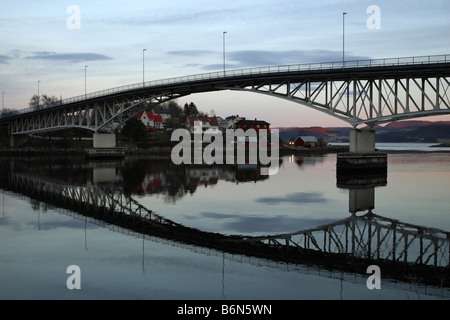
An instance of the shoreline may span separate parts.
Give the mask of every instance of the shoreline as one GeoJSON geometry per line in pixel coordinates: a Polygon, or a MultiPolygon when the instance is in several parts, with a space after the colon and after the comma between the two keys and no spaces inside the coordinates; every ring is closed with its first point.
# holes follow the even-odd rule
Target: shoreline
{"type": "MultiPolygon", "coordinates": [[[[84,157],[87,149],[73,148],[62,148],[55,149],[51,148],[47,149],[41,148],[31,148],[6,148],[0,149],[0,157],[56,157],[54,156],[62,157],[77,156],[84,157]]],[[[330,145],[325,147],[303,148],[281,147],[279,150],[279,156],[294,155],[313,155],[345,153],[349,152],[349,145],[330,145]]],[[[172,149],[170,148],[125,148],[125,156],[153,156],[170,158],[172,149]]],[[[434,152],[450,152],[450,144],[446,143],[441,144],[431,145],[429,151],[423,150],[405,149],[407,150],[382,150],[383,152],[390,153],[434,152]],[[436,148],[448,148],[448,150],[433,150],[436,148]]]]}

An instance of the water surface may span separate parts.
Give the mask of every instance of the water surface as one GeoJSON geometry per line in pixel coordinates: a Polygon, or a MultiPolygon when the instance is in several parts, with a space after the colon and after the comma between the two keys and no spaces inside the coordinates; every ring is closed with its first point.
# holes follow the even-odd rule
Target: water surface
{"type": "MultiPolygon", "coordinates": [[[[166,218],[186,226],[208,232],[230,235],[260,236],[291,233],[334,223],[350,217],[352,187],[337,187],[336,155],[284,156],[278,175],[259,176],[258,171],[227,166],[205,167],[178,167],[164,160],[146,159],[132,159],[108,165],[75,160],[70,162],[66,160],[3,159],[0,226],[1,253],[0,258],[0,299],[290,299],[437,299],[450,297],[448,289],[422,285],[419,278],[405,283],[382,278],[382,290],[369,290],[366,285],[368,275],[323,268],[308,264],[279,262],[266,259],[241,255],[142,234],[96,220],[68,209],[61,209],[31,194],[18,194],[5,181],[11,175],[21,175],[69,185],[112,184],[147,208],[166,218]],[[81,268],[81,290],[68,290],[66,268],[75,264],[81,268]]],[[[450,152],[400,152],[396,151],[388,154],[389,163],[387,183],[373,187],[373,207],[370,211],[383,217],[411,225],[450,231],[448,190],[450,186],[450,152]]],[[[448,245],[440,257],[441,263],[448,264],[448,245]]],[[[363,215],[366,210],[355,213],[363,215]]]]}

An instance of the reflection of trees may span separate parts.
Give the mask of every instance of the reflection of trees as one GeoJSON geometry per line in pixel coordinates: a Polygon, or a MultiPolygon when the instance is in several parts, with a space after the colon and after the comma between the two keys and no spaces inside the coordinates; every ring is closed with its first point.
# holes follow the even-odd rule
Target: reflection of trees
{"type": "Polygon", "coordinates": [[[133,194],[142,195],[156,194],[162,197],[168,203],[174,203],[186,195],[195,193],[199,186],[208,186],[217,184],[219,180],[241,183],[250,181],[255,182],[267,179],[267,176],[261,176],[259,167],[249,168],[242,168],[238,166],[225,165],[221,166],[205,166],[173,165],[170,161],[164,160],[155,160],[141,159],[139,160],[127,161],[126,165],[119,170],[123,180],[125,194],[129,195],[133,194]]]}
{"type": "Polygon", "coordinates": [[[163,196],[166,202],[173,203],[182,197],[188,192],[184,187],[183,183],[184,177],[184,167],[174,166],[168,161],[160,160],[136,159],[138,160],[133,160],[127,161],[124,167],[120,168],[120,173],[123,179],[124,194],[129,195],[134,194],[143,195],[149,192],[159,194],[163,196]],[[160,176],[164,179],[163,183],[154,190],[148,191],[145,185],[146,181],[146,177],[151,175],[152,176],[160,176]]]}
{"type": "Polygon", "coordinates": [[[145,176],[146,172],[146,163],[142,161],[138,160],[134,160],[130,161],[127,161],[123,167],[119,169],[123,179],[123,188],[125,195],[129,196],[141,185],[145,176]]]}

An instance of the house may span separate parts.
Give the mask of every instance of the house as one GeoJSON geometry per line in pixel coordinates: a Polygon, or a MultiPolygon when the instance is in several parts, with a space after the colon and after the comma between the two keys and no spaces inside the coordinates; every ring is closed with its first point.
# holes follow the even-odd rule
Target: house
{"type": "Polygon", "coordinates": [[[318,145],[318,141],[316,137],[312,136],[300,136],[294,141],[294,145],[298,147],[315,147],[318,145]]]}
{"type": "Polygon", "coordinates": [[[241,119],[235,123],[235,125],[234,129],[242,129],[245,131],[249,129],[253,129],[257,132],[258,132],[263,129],[270,131],[270,124],[265,121],[261,120],[257,120],[255,117],[255,120],[248,120],[244,118],[245,119],[241,119]]]}
{"type": "Polygon", "coordinates": [[[161,116],[163,124],[164,123],[165,123],[171,119],[172,117],[172,115],[169,109],[160,108],[158,109],[154,109],[153,111],[155,115],[157,115],[161,116]]]}
{"type": "Polygon", "coordinates": [[[186,127],[190,132],[191,134],[198,133],[205,133],[205,131],[210,130],[209,132],[213,134],[216,134],[221,133],[221,129],[219,125],[218,121],[216,117],[192,117],[188,116],[186,119],[186,127]],[[196,127],[196,122],[198,123],[201,125],[196,127]],[[201,131],[201,132],[198,131],[201,126],[201,131]]]}
{"type": "Polygon", "coordinates": [[[232,115],[234,116],[229,116],[226,118],[219,121],[219,123],[220,127],[224,130],[229,129],[235,129],[235,124],[242,120],[245,120],[245,118],[241,117],[238,116],[240,115],[232,115]]]}
{"type": "Polygon", "coordinates": [[[296,140],[290,143],[292,146],[292,144],[298,147],[309,147],[307,148],[316,147],[322,147],[326,145],[326,142],[322,139],[318,139],[314,136],[299,136],[296,140]]]}
{"type": "Polygon", "coordinates": [[[164,129],[164,127],[163,120],[161,115],[156,115],[151,111],[146,111],[139,114],[138,114],[137,118],[145,125],[147,132],[153,132],[156,130],[160,130],[164,129]]]}

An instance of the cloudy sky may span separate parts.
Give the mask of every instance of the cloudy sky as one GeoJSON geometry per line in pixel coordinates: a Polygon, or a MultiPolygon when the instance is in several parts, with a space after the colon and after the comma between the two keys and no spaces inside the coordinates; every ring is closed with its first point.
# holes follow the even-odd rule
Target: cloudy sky
{"type": "MultiPolygon", "coordinates": [[[[223,70],[223,32],[226,31],[226,69],[274,65],[337,61],[342,60],[342,41],[343,11],[348,13],[345,19],[345,59],[404,57],[450,53],[450,0],[415,1],[371,0],[316,0],[312,1],[294,0],[244,0],[236,1],[186,0],[70,1],[2,0],[0,15],[0,90],[4,92],[4,107],[16,109],[26,108],[32,95],[39,93],[65,98],[85,94],[85,65],[87,91],[92,92],[118,86],[142,82],[144,68],[146,81],[223,70]],[[369,29],[366,22],[373,14],[366,12],[370,5],[376,5],[381,9],[380,29],[369,29]]],[[[229,92],[190,95],[177,101],[181,104],[193,101],[203,112],[213,111],[220,116],[235,114],[266,120],[274,126],[347,126],[346,123],[294,103],[257,94],[229,92]]]]}

